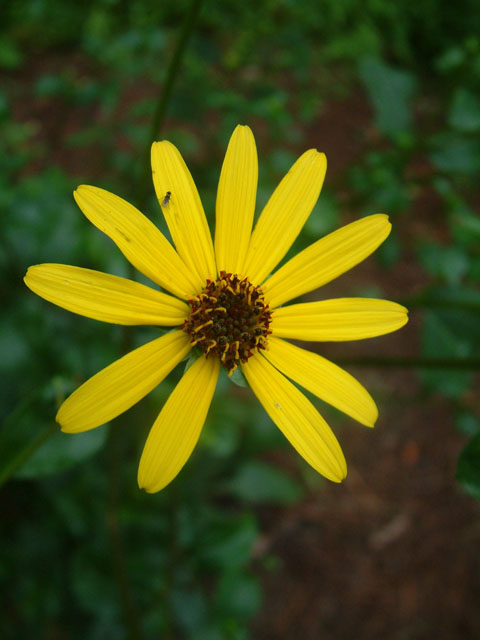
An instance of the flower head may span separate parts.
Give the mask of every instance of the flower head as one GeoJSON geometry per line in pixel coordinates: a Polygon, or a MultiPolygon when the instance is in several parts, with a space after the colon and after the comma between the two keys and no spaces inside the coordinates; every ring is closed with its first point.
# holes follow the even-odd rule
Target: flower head
{"type": "Polygon", "coordinates": [[[351,375],[326,359],[284,340],[329,341],[355,340],[381,335],[398,329],[407,322],[407,309],[395,303],[378,299],[346,298],[282,305],[325,284],[359,263],[377,248],[389,234],[391,226],[386,215],[378,214],[361,219],[321,238],[274,271],[291,246],[317,201],[326,171],[326,156],[311,148],[297,160],[271,196],[252,231],[257,188],[258,166],[254,136],[247,126],[238,126],[232,135],[223,164],[217,194],[215,239],[214,244],[195,184],[178,150],[166,140],[152,144],[152,174],[155,188],[175,249],[153,223],[126,201],[102,189],[83,185],[74,192],[76,202],[89,220],[112,239],[134,267],[169,294],[127,279],[73,266],[50,264],[31,266],[24,280],[29,288],[42,297],[70,311],[102,321],[125,325],[151,325],[177,328],[132,351],[87,380],[61,405],[56,418],[64,432],[76,433],[102,425],[127,410],[156,387],[195,346],[199,354],[167,400],[151,429],[139,464],[138,485],[151,493],[164,488],[178,473],[190,455],[200,435],[222,366],[230,375],[239,367],[267,413],[306,461],[328,479],[339,482],[346,476],[346,463],[337,439],[317,410],[292,381],[367,426],[373,426],[378,413],[372,397],[351,375]]]}

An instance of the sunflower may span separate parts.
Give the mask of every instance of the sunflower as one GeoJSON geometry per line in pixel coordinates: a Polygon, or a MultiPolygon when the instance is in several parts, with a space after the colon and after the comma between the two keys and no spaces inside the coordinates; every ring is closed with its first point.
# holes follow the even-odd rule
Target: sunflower
{"type": "Polygon", "coordinates": [[[85,382],[61,404],[56,419],[65,433],[83,432],[110,421],[146,396],[193,350],[197,356],[166,401],[150,431],[139,464],[138,485],[151,493],[164,488],[179,472],[188,459],[201,433],[222,366],[230,376],[239,367],[250,387],[274,423],[309,464],[334,483],[346,477],[346,463],[338,441],[321,415],[296,384],[367,426],[373,427],[379,412],[369,393],[348,373],[325,358],[286,341],[344,341],[375,337],[401,328],[407,321],[407,309],[391,301],[364,298],[342,298],[284,305],[330,281],[362,261],[384,241],[392,228],[385,214],[371,215],[345,226],[310,245],[273,272],[295,240],[318,199],[326,171],[326,156],[311,148],[295,162],[271,196],[253,228],[258,172],[255,138],[247,126],[237,126],[230,140],[220,175],[216,205],[216,223],[214,243],[194,181],[177,148],[167,141],[153,143],[151,154],[154,187],[174,245],[141,212],[121,198],[95,186],[80,186],[73,194],[78,205],[89,221],[110,237],[134,267],[162,289],[153,288],[131,280],[76,266],[45,264],[30,267],[24,280],[30,289],[47,300],[76,314],[115,324],[172,327],[170,331],[121,357],[85,382]]]}

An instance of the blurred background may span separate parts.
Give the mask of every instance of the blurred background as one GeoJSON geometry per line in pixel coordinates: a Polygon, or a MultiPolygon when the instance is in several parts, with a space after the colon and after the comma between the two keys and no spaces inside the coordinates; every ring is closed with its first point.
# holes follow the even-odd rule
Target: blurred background
{"type": "MultiPolygon", "coordinates": [[[[381,296],[409,306],[411,323],[395,334],[362,342],[308,345],[345,367],[367,387],[377,402],[381,416],[373,432],[315,400],[340,440],[350,469],[343,486],[332,485],[315,474],[288,445],[249,391],[221,379],[199,446],[179,477],[162,493],[151,496],[137,490],[136,469],[147,432],[182,371],[182,366],[150,396],[112,424],[78,436],[57,433],[53,419],[60,401],[82,382],[125,351],[124,329],[69,314],[32,295],[21,282],[28,265],[45,262],[72,264],[128,276],[128,264],[115,246],[86,220],[73,202],[72,191],[81,182],[101,186],[140,206],[165,231],[152,186],[146,203],[139,203],[138,178],[144,171],[152,117],[165,82],[165,73],[192,3],[182,0],[153,3],[146,0],[8,0],[0,5],[0,270],[3,311],[0,320],[1,415],[0,448],[1,508],[0,635],[7,640],[140,639],[230,640],[475,639],[480,628],[479,514],[480,476],[479,360],[480,356],[480,192],[480,14],[476,0],[420,0],[416,2],[284,0],[205,1],[186,48],[160,137],[176,143],[188,164],[212,223],[218,178],[228,139],[237,123],[250,125],[256,137],[260,166],[257,214],[296,156],[311,146],[327,153],[329,167],[322,195],[293,251],[362,215],[383,212],[390,214],[394,232],[373,257],[310,297],[381,296]]],[[[159,334],[157,329],[140,328],[133,333],[134,347],[159,334]]]]}

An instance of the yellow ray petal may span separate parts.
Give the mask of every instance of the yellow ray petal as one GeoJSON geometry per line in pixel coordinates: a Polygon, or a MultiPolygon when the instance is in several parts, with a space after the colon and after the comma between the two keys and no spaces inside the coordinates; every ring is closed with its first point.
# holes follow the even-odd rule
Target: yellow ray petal
{"type": "Polygon", "coordinates": [[[210,359],[200,356],[197,360],[186,372],[168,399],[153,426],[146,442],[139,465],[138,476],[138,486],[151,493],[161,490],[177,475],[190,456],[198,440],[212,399],[219,373],[219,361],[215,358],[210,359]]]}
{"type": "Polygon", "coordinates": [[[274,336],[309,341],[347,341],[363,339],[378,336],[395,331],[407,323],[408,319],[406,308],[396,303],[384,300],[363,298],[341,298],[308,303],[302,303],[275,309],[273,314],[271,328],[274,336]]]}
{"type": "Polygon", "coordinates": [[[219,182],[216,205],[215,251],[218,271],[224,270],[229,273],[235,273],[243,275],[245,258],[247,251],[254,216],[258,175],[258,161],[254,137],[249,127],[238,125],[235,130],[230,140],[225,157],[219,182]]]}
{"type": "Polygon", "coordinates": [[[84,268],[57,264],[43,264],[29,267],[24,280],[27,286],[38,295],[51,302],[72,312],[101,321],[125,325],[142,325],[147,324],[163,326],[175,326],[181,324],[189,313],[189,306],[176,298],[162,293],[144,285],[119,277],[84,268]]]}
{"type": "Polygon", "coordinates": [[[167,141],[153,143],[151,150],[152,171],[155,190],[174,243],[179,254],[195,276],[195,283],[199,290],[204,286],[207,278],[215,280],[216,272],[212,240],[203,208],[199,195],[191,175],[181,155],[174,145],[167,141]],[[168,203],[164,204],[167,191],[171,194],[168,203]]]}
{"type": "Polygon", "coordinates": [[[167,334],[140,347],[122,357],[89,379],[72,394],[61,406],[56,417],[64,432],[74,433],[88,430],[101,425],[121,414],[139,401],[161,382],[170,372],[188,353],[190,349],[189,338],[183,331],[179,330],[167,334]]]}
{"type": "Polygon", "coordinates": [[[326,169],[326,156],[311,148],[303,154],[293,165],[275,190],[260,216],[251,237],[245,264],[245,275],[255,284],[260,284],[285,255],[296,238],[312,210],[318,198],[324,180],[326,169]]]}
{"type": "Polygon", "coordinates": [[[139,211],[125,200],[100,188],[82,185],[74,193],[75,200],[86,217],[98,228],[111,238],[133,266],[154,282],[181,298],[188,299],[197,294],[198,290],[187,268],[174,249],[158,228],[139,211]]]}
{"type": "Polygon", "coordinates": [[[251,358],[246,364],[242,364],[242,369],[250,386],[270,417],[300,454],[313,468],[332,481],[339,482],[346,476],[346,462],[338,442],[328,425],[308,399],[263,357],[259,354],[251,358]]]}
{"type": "Polygon", "coordinates": [[[378,410],[371,396],[361,384],[347,372],[331,362],[317,354],[305,350],[280,339],[270,336],[269,341],[269,350],[264,352],[265,357],[282,373],[324,401],[350,416],[366,426],[373,427],[378,415],[378,410]]]}
{"type": "Polygon", "coordinates": [[[382,214],[377,214],[359,220],[345,226],[330,234],[311,245],[291,259],[263,284],[262,288],[271,307],[279,306],[285,302],[315,289],[339,276],[369,256],[385,239],[389,235],[391,226],[386,215],[382,214]]]}

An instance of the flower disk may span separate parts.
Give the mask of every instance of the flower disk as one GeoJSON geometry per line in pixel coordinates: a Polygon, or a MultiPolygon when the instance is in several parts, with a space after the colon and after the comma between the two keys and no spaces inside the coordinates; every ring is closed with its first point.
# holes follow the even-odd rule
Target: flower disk
{"type": "Polygon", "coordinates": [[[182,328],[191,338],[191,346],[198,345],[206,356],[216,355],[230,376],[241,363],[245,363],[256,351],[267,348],[267,337],[270,333],[271,311],[265,302],[261,288],[250,283],[247,278],[240,279],[238,275],[222,271],[215,281],[208,280],[202,293],[189,301],[191,311],[182,328]]]}

